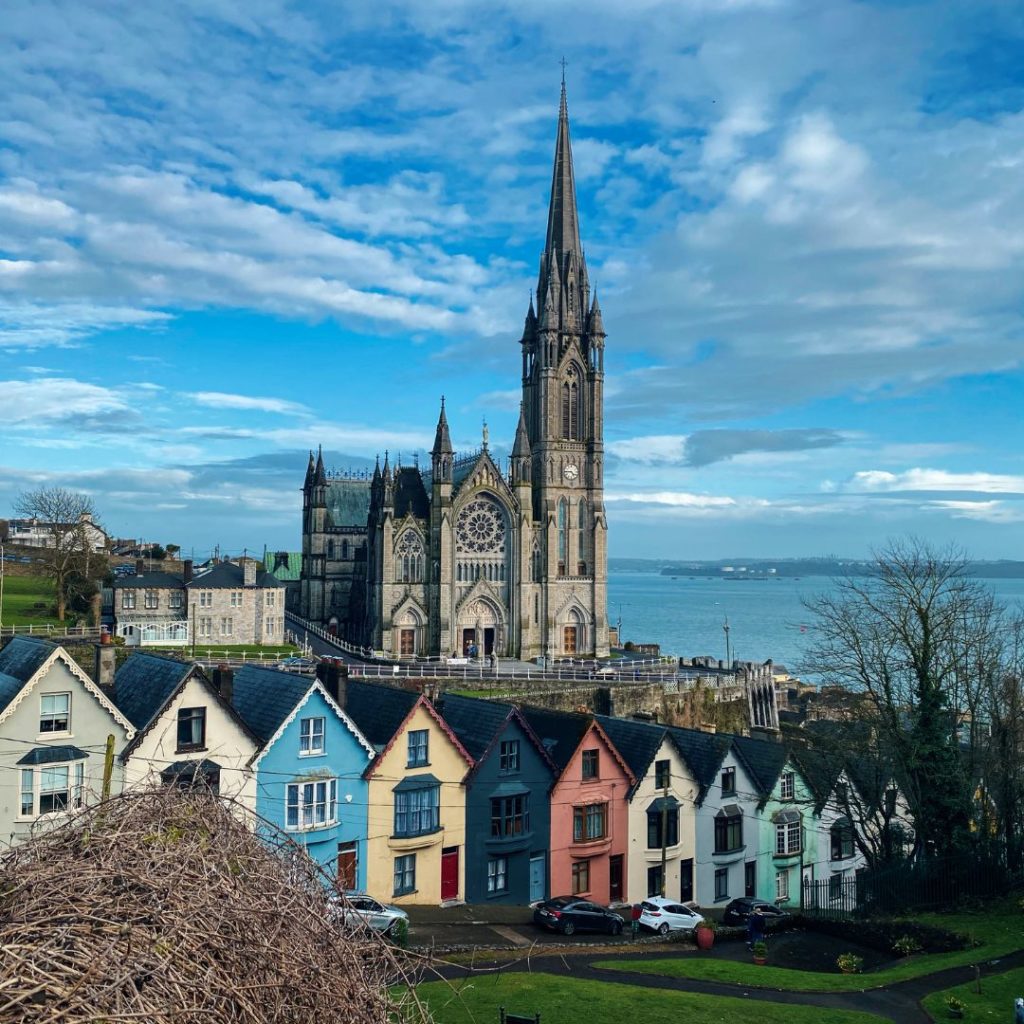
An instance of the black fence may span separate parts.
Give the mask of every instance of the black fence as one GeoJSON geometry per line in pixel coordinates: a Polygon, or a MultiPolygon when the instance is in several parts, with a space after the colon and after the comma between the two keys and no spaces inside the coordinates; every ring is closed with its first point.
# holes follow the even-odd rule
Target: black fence
{"type": "Polygon", "coordinates": [[[998,897],[1022,885],[1021,873],[1011,871],[1000,858],[969,855],[948,858],[935,858],[899,864],[876,870],[863,869],[854,875],[844,875],[804,882],[802,895],[803,911],[816,916],[842,918],[854,916],[899,914],[914,910],[936,909],[959,905],[966,901],[998,897]]]}

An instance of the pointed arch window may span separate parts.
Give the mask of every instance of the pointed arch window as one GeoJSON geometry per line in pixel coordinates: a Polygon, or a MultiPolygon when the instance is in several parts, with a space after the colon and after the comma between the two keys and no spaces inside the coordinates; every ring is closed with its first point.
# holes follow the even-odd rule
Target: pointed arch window
{"type": "Polygon", "coordinates": [[[577,533],[578,543],[578,551],[577,574],[581,576],[586,576],[589,562],[589,539],[587,503],[585,499],[580,499],[578,506],[577,533]]]}
{"type": "Polygon", "coordinates": [[[396,551],[396,572],[402,582],[411,583],[417,583],[423,581],[424,554],[423,547],[419,537],[413,530],[407,530],[401,535],[396,551]]]}
{"type": "Polygon", "coordinates": [[[566,573],[566,569],[568,550],[567,536],[568,532],[568,507],[564,498],[559,501],[557,517],[558,543],[558,575],[563,577],[566,573]]]}
{"type": "Polygon", "coordinates": [[[542,579],[542,562],[541,551],[539,543],[535,540],[533,545],[531,559],[531,578],[532,582],[540,582],[542,579]]]}
{"type": "Polygon", "coordinates": [[[562,435],[564,439],[579,440],[581,435],[580,394],[578,375],[575,366],[569,368],[566,381],[562,384],[562,435]]]}

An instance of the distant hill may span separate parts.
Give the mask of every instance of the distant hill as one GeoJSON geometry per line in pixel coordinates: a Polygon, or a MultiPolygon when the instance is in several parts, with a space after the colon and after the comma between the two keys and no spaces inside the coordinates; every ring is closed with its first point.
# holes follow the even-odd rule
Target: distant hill
{"type": "MultiPolygon", "coordinates": [[[[871,573],[873,564],[870,560],[827,558],[781,559],[728,559],[704,561],[679,561],[627,558],[608,558],[609,570],[650,572],[668,576],[711,577],[734,579],[761,579],[766,577],[863,576],[871,573]]],[[[970,574],[977,578],[991,579],[1006,578],[1024,578],[1024,561],[998,560],[994,561],[976,561],[969,563],[970,574]]]]}

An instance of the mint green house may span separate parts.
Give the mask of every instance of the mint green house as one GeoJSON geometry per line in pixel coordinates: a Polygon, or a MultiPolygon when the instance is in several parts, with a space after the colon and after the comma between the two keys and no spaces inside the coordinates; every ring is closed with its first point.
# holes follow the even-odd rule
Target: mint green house
{"type": "Polygon", "coordinates": [[[791,910],[800,909],[802,880],[813,879],[814,867],[818,860],[818,822],[816,794],[798,765],[781,745],[764,743],[739,738],[735,744],[741,757],[751,759],[750,774],[759,790],[756,883],[756,896],[791,910]]]}

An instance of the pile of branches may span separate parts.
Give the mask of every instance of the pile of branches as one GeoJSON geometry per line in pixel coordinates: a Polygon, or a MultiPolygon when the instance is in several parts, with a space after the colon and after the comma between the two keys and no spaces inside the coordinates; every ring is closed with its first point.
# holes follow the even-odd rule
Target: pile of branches
{"type": "Polygon", "coordinates": [[[173,1024],[244,1022],[342,1022],[378,1024],[394,1014],[387,987],[402,979],[402,972],[385,943],[343,929],[338,903],[328,897],[317,867],[294,845],[290,856],[267,846],[215,797],[201,790],[163,789],[121,796],[86,810],[65,825],[37,835],[0,859],[0,1022],[147,1022],[173,1024]]]}

